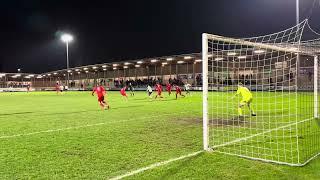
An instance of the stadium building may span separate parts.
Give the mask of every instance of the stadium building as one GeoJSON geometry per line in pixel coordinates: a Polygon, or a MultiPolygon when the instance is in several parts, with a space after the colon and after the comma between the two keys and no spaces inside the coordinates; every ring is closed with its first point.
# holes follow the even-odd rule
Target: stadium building
{"type": "MultiPolygon", "coordinates": [[[[54,90],[56,83],[64,86],[68,86],[68,90],[90,90],[97,82],[101,82],[111,90],[117,90],[131,82],[136,88],[136,90],[145,90],[146,84],[154,85],[157,81],[164,85],[167,83],[182,85],[187,83],[191,84],[194,90],[200,89],[202,85],[202,60],[201,53],[194,53],[192,54],[187,54],[149,58],[145,58],[133,60],[121,61],[117,61],[113,63],[104,63],[71,68],[48,72],[41,74],[19,73],[0,73],[0,88],[4,91],[25,91],[29,84],[32,90],[54,90]],[[69,75],[69,84],[68,81],[68,73],[69,75]]],[[[277,85],[271,82],[283,82],[279,78],[290,76],[290,72],[284,72],[283,77],[280,72],[273,71],[270,75],[267,70],[258,67],[247,69],[237,69],[236,72],[226,72],[225,77],[212,77],[218,82],[212,82],[215,84],[233,84],[237,81],[242,81],[250,85],[269,84],[277,85]]],[[[300,78],[300,82],[305,84],[312,83],[313,69],[311,64],[314,60],[308,56],[301,56],[300,78]]],[[[288,64],[283,64],[279,63],[275,65],[280,69],[284,66],[288,66],[288,64]]],[[[219,57],[211,56],[212,61],[219,61],[219,57]]]]}
{"type": "Polygon", "coordinates": [[[200,87],[202,82],[201,73],[202,72],[201,53],[196,53],[192,54],[187,54],[140,59],[123,61],[119,61],[112,63],[107,63],[83,66],[49,72],[41,74],[1,73],[1,88],[22,88],[27,86],[27,84],[31,84],[31,87],[36,90],[53,90],[57,82],[60,84],[67,86],[68,82],[68,72],[69,74],[69,90],[91,90],[92,86],[98,82],[102,82],[112,90],[117,89],[131,82],[137,89],[142,88],[144,90],[147,84],[153,85],[157,82],[161,82],[164,86],[168,82],[181,85],[187,83],[191,84],[195,87],[200,87]],[[17,84],[14,86],[11,84],[17,84]]]}

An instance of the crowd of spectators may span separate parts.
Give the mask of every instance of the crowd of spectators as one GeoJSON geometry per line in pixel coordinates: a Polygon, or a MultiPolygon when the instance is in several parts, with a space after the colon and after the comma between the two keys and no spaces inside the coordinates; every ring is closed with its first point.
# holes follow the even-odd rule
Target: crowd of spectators
{"type": "MultiPolygon", "coordinates": [[[[123,79],[118,80],[114,80],[114,86],[117,88],[124,87],[122,86],[127,86],[131,83],[134,87],[141,88],[148,86],[146,85],[154,86],[158,83],[163,84],[161,85],[165,86],[165,84],[161,78],[151,78],[147,79],[143,79],[129,80],[124,81],[123,79]]],[[[171,78],[168,80],[170,84],[174,84],[176,85],[183,86],[184,84],[184,83],[181,79],[171,78]]]]}
{"type": "Polygon", "coordinates": [[[29,83],[15,82],[11,82],[7,84],[8,87],[13,88],[25,88],[29,86],[29,83]]]}
{"type": "Polygon", "coordinates": [[[256,79],[253,79],[253,75],[252,74],[250,75],[239,75],[238,79],[233,79],[229,76],[225,78],[220,76],[212,78],[212,83],[215,84],[232,85],[236,85],[241,82],[242,84],[247,85],[252,85],[256,84],[256,79]]]}

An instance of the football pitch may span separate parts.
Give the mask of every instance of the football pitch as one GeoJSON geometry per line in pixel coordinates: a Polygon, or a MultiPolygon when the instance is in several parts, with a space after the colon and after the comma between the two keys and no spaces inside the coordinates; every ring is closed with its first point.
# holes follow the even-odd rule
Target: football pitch
{"type": "MultiPolygon", "coordinates": [[[[176,100],[173,94],[169,97],[165,92],[165,98],[161,100],[150,100],[144,92],[137,92],[134,97],[130,97],[128,102],[122,99],[119,92],[108,92],[108,99],[112,108],[103,112],[99,107],[96,97],[92,97],[90,92],[67,92],[59,95],[54,92],[34,92],[30,93],[0,93],[0,179],[107,179],[120,176],[149,166],[156,163],[162,162],[202,150],[202,97],[200,92],[192,92],[190,96],[176,100]]],[[[259,162],[213,152],[207,153],[201,153],[195,156],[177,161],[127,177],[129,179],[320,179],[320,157],[304,167],[292,167],[259,162]]],[[[263,110],[257,108],[258,112],[263,110]]]]}

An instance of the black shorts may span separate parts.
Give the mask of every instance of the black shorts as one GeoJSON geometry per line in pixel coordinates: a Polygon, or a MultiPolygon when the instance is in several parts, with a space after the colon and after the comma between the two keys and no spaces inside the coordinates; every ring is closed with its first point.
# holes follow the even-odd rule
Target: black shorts
{"type": "Polygon", "coordinates": [[[148,92],[149,97],[152,93],[153,92],[148,92]]]}

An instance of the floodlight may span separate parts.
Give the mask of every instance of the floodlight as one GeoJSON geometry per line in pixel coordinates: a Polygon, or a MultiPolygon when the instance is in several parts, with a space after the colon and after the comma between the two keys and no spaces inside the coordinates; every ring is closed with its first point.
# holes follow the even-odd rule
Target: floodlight
{"type": "Polygon", "coordinates": [[[214,61],[220,61],[224,59],[220,57],[218,57],[214,59],[216,60],[214,61]]]}
{"type": "Polygon", "coordinates": [[[254,53],[259,54],[266,52],[263,50],[255,50],[254,53]]]}
{"type": "Polygon", "coordinates": [[[69,34],[64,34],[61,36],[61,40],[65,43],[68,43],[73,41],[73,36],[69,34]]]}
{"type": "Polygon", "coordinates": [[[238,59],[246,59],[248,57],[246,56],[238,56],[238,59]]]}
{"type": "Polygon", "coordinates": [[[237,53],[233,52],[228,52],[227,55],[229,56],[233,56],[237,55],[237,53]]]}

